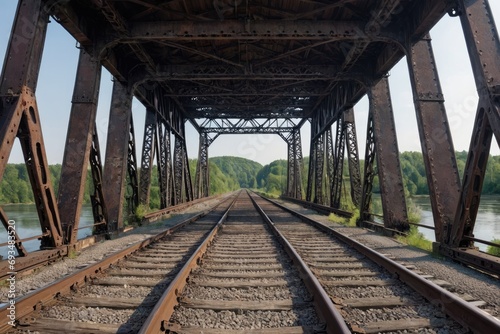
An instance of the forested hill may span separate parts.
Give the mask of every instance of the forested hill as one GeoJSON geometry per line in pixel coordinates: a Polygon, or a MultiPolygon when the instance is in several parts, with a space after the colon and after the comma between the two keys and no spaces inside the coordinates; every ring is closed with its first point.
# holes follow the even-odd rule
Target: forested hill
{"type": "Polygon", "coordinates": [[[257,188],[256,177],[257,173],[264,167],[261,164],[254,161],[243,158],[237,157],[223,156],[225,157],[214,157],[209,159],[209,162],[217,166],[223,174],[227,177],[233,178],[238,181],[239,186],[242,188],[257,188]]]}
{"type": "MultiPolygon", "coordinates": [[[[278,194],[285,190],[287,178],[287,160],[277,160],[265,166],[253,161],[238,157],[227,157],[215,157],[209,159],[210,171],[210,194],[216,194],[223,193],[241,188],[256,188],[269,193],[278,194]]],[[[26,169],[24,164],[8,164],[5,170],[3,179],[0,185],[0,204],[11,203],[30,203],[34,201],[26,169]]],[[[404,183],[410,195],[424,195],[428,193],[425,171],[421,153],[413,152],[405,152],[400,155],[404,179],[404,183]]],[[[483,194],[500,194],[500,156],[490,156],[483,188],[483,194]]],[[[151,190],[151,205],[153,209],[159,207],[159,191],[156,167],[153,171],[151,190]]],[[[50,171],[56,194],[58,187],[61,170],[61,165],[50,165],[50,171]]],[[[457,163],[460,174],[463,172],[468,152],[456,152],[457,163]]],[[[89,201],[89,190],[91,186],[90,171],[89,173],[84,200],[89,201]]],[[[304,171],[303,175],[304,189],[307,175],[308,161],[307,156],[304,160],[304,171]]],[[[195,175],[196,159],[189,161],[193,180],[195,175]]],[[[378,189],[377,179],[375,179],[374,192],[378,189]]],[[[344,171],[347,177],[347,165],[344,171]]]]}

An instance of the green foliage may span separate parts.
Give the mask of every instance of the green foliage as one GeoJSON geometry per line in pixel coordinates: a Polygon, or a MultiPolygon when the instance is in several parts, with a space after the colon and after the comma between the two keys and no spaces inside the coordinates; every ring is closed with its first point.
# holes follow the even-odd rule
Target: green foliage
{"type": "Polygon", "coordinates": [[[350,227],[352,227],[356,226],[356,222],[359,218],[359,210],[357,209],[353,209],[349,212],[353,212],[353,216],[350,218],[345,218],[337,215],[333,213],[330,214],[328,218],[329,220],[335,223],[350,227]]]}
{"type": "MultiPolygon", "coordinates": [[[[491,255],[495,256],[500,257],[500,246],[497,247],[493,246],[488,246],[486,252],[491,255]]],[[[495,239],[490,242],[492,242],[500,245],[500,239],[495,239]]]]}
{"type": "Polygon", "coordinates": [[[67,256],[69,259],[73,259],[77,258],[79,254],[76,250],[72,249],[70,249],[67,256]]]}
{"type": "Polygon", "coordinates": [[[279,195],[285,192],[287,179],[287,165],[288,165],[286,160],[276,160],[270,164],[263,167],[257,174],[256,179],[258,188],[263,190],[263,191],[272,195],[279,195]]]}
{"type": "Polygon", "coordinates": [[[355,209],[351,211],[353,214],[353,215],[348,221],[347,226],[351,226],[352,227],[356,226],[356,224],[360,217],[360,213],[359,209],[355,209]]]}
{"type": "MultiPolygon", "coordinates": [[[[210,181],[210,194],[215,195],[235,190],[241,188],[258,188],[263,192],[273,196],[281,195],[286,190],[287,174],[287,160],[277,160],[268,165],[263,166],[256,162],[243,158],[227,157],[215,157],[209,159],[210,181]]],[[[13,203],[34,203],[34,198],[25,164],[7,164],[0,185],[0,204],[13,203]]],[[[400,157],[407,198],[414,195],[429,195],[422,154],[418,152],[403,152],[400,157]]],[[[489,156],[485,178],[482,190],[483,194],[500,194],[500,156],[489,156]]],[[[160,209],[160,198],[157,167],[153,167],[151,178],[150,203],[150,210],[160,209]]],[[[61,164],[48,166],[56,197],[58,191],[61,172],[61,164]]],[[[348,186],[349,182],[345,180],[346,188],[342,200],[342,209],[353,212],[355,208],[350,201],[348,186]]],[[[89,169],[87,177],[83,199],[84,203],[90,203],[90,194],[93,188],[91,176],[89,169]]],[[[467,160],[467,151],[456,152],[457,164],[460,173],[462,174],[467,160]]],[[[309,156],[303,159],[302,188],[307,189],[307,179],[309,164],[309,156]]],[[[410,221],[418,220],[419,213],[409,204],[409,215],[410,221]]],[[[194,181],[197,160],[189,160],[192,181],[194,181]]],[[[371,211],[375,213],[383,213],[378,202],[374,201],[371,211]]],[[[374,178],[373,193],[379,192],[378,177],[374,178]]],[[[347,163],[344,163],[344,177],[348,176],[347,163]]],[[[361,161],[361,170],[363,170],[363,161],[361,161]]]]}
{"type": "Polygon", "coordinates": [[[406,201],[407,203],[408,217],[408,221],[411,223],[419,223],[421,219],[421,212],[420,208],[416,205],[414,203],[411,199],[412,198],[407,197],[406,201]]]}
{"type": "MultiPolygon", "coordinates": [[[[237,188],[255,188],[257,184],[256,179],[256,175],[262,169],[262,165],[256,162],[244,158],[236,157],[230,157],[227,156],[223,157],[216,157],[208,159],[210,164],[211,162],[210,168],[212,168],[212,164],[217,166],[221,173],[227,177],[236,181],[237,183],[237,188]]],[[[235,184],[229,186],[235,187],[235,184]]]]}
{"type": "Polygon", "coordinates": [[[151,211],[149,207],[144,204],[140,204],[136,207],[135,214],[135,220],[139,222],[143,220],[146,214],[150,212],[151,211]]]}
{"type": "Polygon", "coordinates": [[[413,225],[412,225],[407,235],[405,236],[397,236],[397,240],[406,244],[412,246],[431,252],[432,250],[432,242],[425,238],[423,234],[419,232],[417,226],[413,225]]]}

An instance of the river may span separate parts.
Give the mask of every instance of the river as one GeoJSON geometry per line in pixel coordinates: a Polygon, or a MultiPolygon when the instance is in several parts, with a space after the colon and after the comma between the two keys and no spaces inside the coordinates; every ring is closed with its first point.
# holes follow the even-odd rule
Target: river
{"type": "MultiPolygon", "coordinates": [[[[491,241],[495,238],[500,240],[500,196],[483,195],[481,198],[480,207],[474,229],[474,236],[475,238],[487,241],[491,241]]],[[[421,224],[430,226],[434,226],[430,201],[428,196],[417,197],[411,199],[420,208],[421,216],[421,224]]],[[[419,228],[419,231],[428,239],[435,242],[434,231],[426,228],[419,228]]],[[[476,242],[476,246],[481,250],[486,251],[487,246],[476,242]]]]}
{"type": "MultiPolygon", "coordinates": [[[[21,239],[23,239],[42,234],[36,209],[34,204],[9,204],[2,206],[9,219],[14,221],[16,230],[21,239]]],[[[93,224],[93,217],[91,205],[83,205],[80,226],[84,227],[93,224]]],[[[40,245],[40,241],[36,239],[25,242],[24,246],[28,252],[39,249],[40,245]]],[[[85,228],[78,231],[78,239],[83,238],[92,234],[92,228],[85,228]]],[[[0,229],[0,244],[8,241],[6,230],[2,226],[0,229]]],[[[5,258],[8,250],[6,246],[0,248],[0,255],[5,258]]]]}
{"type": "MultiPolygon", "coordinates": [[[[481,200],[480,209],[476,222],[474,233],[475,237],[479,239],[490,241],[495,238],[500,238],[500,225],[498,222],[500,219],[500,196],[482,196],[481,200]]],[[[40,235],[41,231],[37,214],[34,205],[26,204],[11,204],[3,206],[4,210],[10,219],[15,221],[16,229],[21,238],[27,238],[33,236],[40,235]]],[[[433,226],[433,221],[429,197],[416,197],[411,200],[420,208],[421,216],[421,224],[433,226]]],[[[93,221],[92,211],[90,205],[83,206],[80,225],[85,226],[91,225],[93,221]]],[[[24,243],[25,248],[29,251],[37,250],[40,244],[38,240],[32,240],[24,243]]],[[[434,231],[426,228],[418,228],[428,240],[434,241],[434,231]]],[[[78,239],[92,234],[91,228],[85,228],[78,231],[78,239]]],[[[0,243],[7,242],[7,232],[0,227],[0,243]]],[[[0,247],[0,255],[5,257],[7,253],[7,247],[0,247]]],[[[486,250],[486,245],[477,243],[476,245],[482,250],[486,250]]],[[[374,196],[374,200],[377,201],[377,196],[374,196]]]]}

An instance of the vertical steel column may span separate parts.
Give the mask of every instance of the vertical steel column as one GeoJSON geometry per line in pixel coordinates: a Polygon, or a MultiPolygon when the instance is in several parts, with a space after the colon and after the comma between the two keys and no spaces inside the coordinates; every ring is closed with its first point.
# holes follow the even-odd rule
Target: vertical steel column
{"type": "Polygon", "coordinates": [[[156,111],[152,108],[148,107],[146,111],[143,142],[141,166],[140,177],[139,202],[149,207],[150,197],[151,179],[153,167],[153,163],[155,154],[157,119],[156,111]]]}
{"type": "Polygon", "coordinates": [[[355,123],[354,112],[352,108],[351,108],[344,112],[343,117],[344,128],[346,145],[347,147],[349,171],[350,178],[351,192],[351,196],[353,203],[356,207],[359,207],[361,202],[361,196],[362,188],[360,172],[360,166],[358,148],[355,123]]]}
{"type": "Polygon", "coordinates": [[[430,36],[427,36],[410,48],[407,57],[413,93],[424,163],[426,169],[427,179],[435,227],[435,233],[436,241],[443,242],[451,227],[454,217],[458,201],[460,189],[460,182],[453,143],[445,108],[443,95],[432,48],[430,36]]]}
{"type": "Polygon", "coordinates": [[[452,228],[446,244],[451,247],[472,247],[474,243],[464,237],[472,237],[478,210],[493,133],[499,145],[500,141],[500,45],[499,36],[488,1],[484,0],[460,0],[460,16],[479,96],[479,102],[468,157],[465,168],[460,196],[452,228]]]}
{"type": "MultiPolygon", "coordinates": [[[[175,140],[174,155],[174,200],[174,204],[179,204],[193,199],[193,192],[190,173],[189,168],[189,164],[187,154],[187,150],[185,142],[185,138],[183,138],[176,136],[175,140]]],[[[181,132],[183,136],[185,132],[184,129],[184,122],[182,122],[182,126],[181,132]]]]}
{"type": "Polygon", "coordinates": [[[314,175],[315,167],[316,145],[315,141],[312,140],[312,134],[311,136],[309,160],[309,162],[308,175],[306,193],[306,201],[311,202],[312,200],[312,193],[314,185],[314,175]]]}
{"type": "Polygon", "coordinates": [[[388,80],[387,78],[383,78],[379,83],[373,86],[369,94],[370,102],[370,109],[373,119],[373,128],[375,140],[375,146],[384,218],[384,224],[385,228],[396,229],[401,231],[409,229],[407,214],[407,210],[399,156],[399,153],[388,80]]]}
{"type": "Polygon", "coordinates": [[[338,209],[340,208],[341,196],[343,181],[344,151],[345,153],[345,137],[344,132],[343,117],[340,117],[337,122],[336,136],[335,149],[335,161],[334,172],[331,187],[331,191],[332,195],[331,200],[331,206],[338,209]]]}
{"type": "Polygon", "coordinates": [[[286,196],[294,197],[295,173],[295,166],[296,162],[294,158],[295,153],[294,150],[293,135],[293,131],[288,137],[282,133],[279,135],[286,141],[287,145],[287,181],[286,196]]]}
{"type": "Polygon", "coordinates": [[[287,143],[288,160],[287,181],[287,186],[286,195],[290,197],[298,199],[302,199],[302,184],[303,162],[300,131],[300,127],[290,132],[288,136],[282,133],[280,135],[287,143]]]}
{"type": "Polygon", "coordinates": [[[293,197],[297,199],[302,199],[302,185],[303,163],[302,143],[301,139],[300,128],[296,128],[292,133],[293,139],[294,166],[294,181],[292,185],[293,187],[293,197]]]}
{"type": "Polygon", "coordinates": [[[45,39],[48,20],[48,14],[41,9],[41,0],[21,0],[19,2],[0,79],[0,180],[1,180],[16,137],[20,139],[21,145],[35,200],[42,231],[45,235],[41,240],[41,248],[50,247],[57,247],[63,244],[63,234],[47,161],[35,94],[45,39]]]}
{"type": "Polygon", "coordinates": [[[364,168],[364,178],[360,209],[360,218],[357,222],[357,226],[362,226],[362,221],[372,221],[371,209],[372,191],[374,178],[376,174],[375,166],[376,162],[376,154],[375,143],[376,139],[374,133],[374,126],[372,110],[370,107],[367,125],[366,145],[364,168]]]}
{"type": "Polygon", "coordinates": [[[77,240],[77,234],[86,182],[88,166],[97,109],[101,72],[101,65],[81,48],[72,101],[72,105],[61,172],[58,196],[58,205],[66,242],[73,245],[77,240]]]}
{"type": "Polygon", "coordinates": [[[185,136],[185,131],[183,130],[184,137],[183,144],[183,157],[184,163],[183,161],[184,173],[185,176],[184,181],[185,191],[186,197],[186,201],[192,201],[194,198],[194,194],[192,182],[191,173],[189,165],[189,161],[187,152],[187,148],[185,136]]]}
{"type": "Polygon", "coordinates": [[[324,163],[325,153],[324,151],[325,147],[324,140],[325,134],[319,136],[315,143],[315,154],[314,158],[315,162],[314,164],[315,168],[314,172],[315,188],[315,192],[314,203],[324,204],[323,189],[323,183],[324,163]]]}
{"type": "Polygon", "coordinates": [[[96,125],[94,125],[92,140],[92,144],[90,152],[90,164],[93,183],[93,193],[90,195],[94,220],[94,225],[93,234],[108,234],[108,225],[107,227],[108,217],[104,198],[103,185],[102,163],[99,142],[96,125]]]}
{"type": "Polygon", "coordinates": [[[325,133],[326,166],[327,174],[326,191],[328,199],[326,201],[331,207],[333,200],[333,195],[332,191],[333,187],[333,183],[335,178],[335,169],[336,157],[335,155],[336,151],[334,147],[333,138],[331,127],[329,127],[325,133]]]}
{"type": "Polygon", "coordinates": [[[163,209],[171,205],[172,203],[172,174],[171,151],[170,131],[164,123],[160,121],[158,124],[159,151],[159,155],[158,157],[159,161],[157,166],[158,170],[158,174],[160,191],[160,208],[163,209]]]}
{"type": "Polygon", "coordinates": [[[195,179],[195,194],[196,198],[208,197],[209,193],[209,172],[208,149],[210,144],[209,139],[208,133],[202,131],[199,138],[199,151],[195,179]]]}
{"type": "Polygon", "coordinates": [[[125,195],[125,188],[128,154],[129,138],[131,114],[132,96],[127,90],[127,86],[116,80],[114,82],[110,112],[106,152],[104,168],[104,192],[106,204],[108,212],[108,227],[110,232],[114,232],[123,228],[123,210],[125,195]]]}
{"type": "Polygon", "coordinates": [[[133,122],[133,116],[130,112],[129,133],[128,142],[127,165],[128,181],[127,188],[128,186],[127,195],[128,213],[130,214],[136,212],[136,209],[139,204],[139,187],[137,165],[136,153],[135,144],[135,132],[133,122]]]}

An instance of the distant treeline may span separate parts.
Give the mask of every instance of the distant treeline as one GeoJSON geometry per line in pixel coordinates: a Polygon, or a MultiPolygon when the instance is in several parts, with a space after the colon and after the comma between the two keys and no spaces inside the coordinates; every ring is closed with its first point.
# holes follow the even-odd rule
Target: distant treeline
{"type": "MultiPolygon", "coordinates": [[[[238,157],[215,157],[209,159],[210,177],[210,194],[216,194],[223,193],[242,188],[258,189],[264,192],[278,194],[285,190],[287,178],[287,160],[277,160],[265,166],[253,161],[238,157]]],[[[30,203],[34,202],[28,175],[24,164],[7,164],[0,187],[0,203],[30,203]]],[[[422,154],[418,152],[404,152],[400,156],[406,191],[411,195],[428,195],[428,190],[422,154]]],[[[500,156],[490,156],[483,188],[483,194],[500,194],[500,156]]],[[[151,188],[151,208],[159,208],[160,203],[157,171],[154,167],[151,188]]],[[[49,166],[54,189],[57,195],[61,170],[61,164],[49,166]]],[[[467,156],[467,152],[456,152],[458,169],[462,176],[467,156]]],[[[92,188],[92,184],[89,170],[84,198],[87,204],[90,200],[90,192],[92,188]]],[[[304,189],[307,176],[308,159],[307,156],[304,160],[304,171],[303,175],[304,189]]],[[[194,181],[196,165],[196,158],[190,161],[191,174],[194,181]]],[[[378,192],[378,182],[376,178],[373,191],[378,192]]],[[[344,171],[346,177],[348,175],[347,162],[344,171]]],[[[363,160],[360,167],[363,172],[363,160]]]]}

